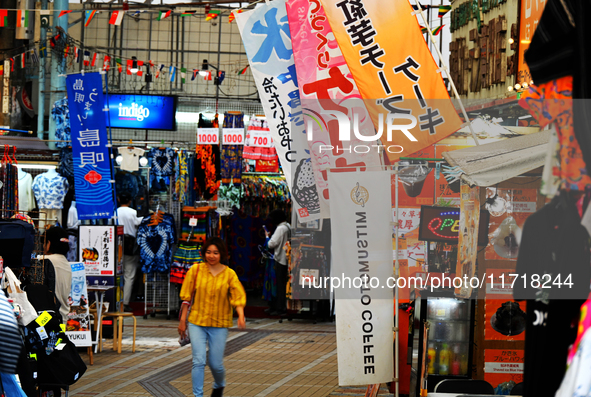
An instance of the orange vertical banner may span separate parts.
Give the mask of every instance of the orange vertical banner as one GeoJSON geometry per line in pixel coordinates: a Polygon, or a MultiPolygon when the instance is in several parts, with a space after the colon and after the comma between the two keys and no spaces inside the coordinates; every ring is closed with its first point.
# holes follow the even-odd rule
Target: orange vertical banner
{"type": "Polygon", "coordinates": [[[397,151],[387,151],[390,161],[407,156],[441,140],[458,130],[462,123],[450,99],[438,67],[429,51],[411,6],[408,0],[391,0],[386,4],[379,0],[320,0],[336,39],[368,110],[377,131],[383,128],[381,140],[385,146],[392,143],[403,147],[397,151]],[[391,124],[398,126],[407,125],[407,130],[396,128],[387,136],[387,113],[397,113],[391,124]]]}

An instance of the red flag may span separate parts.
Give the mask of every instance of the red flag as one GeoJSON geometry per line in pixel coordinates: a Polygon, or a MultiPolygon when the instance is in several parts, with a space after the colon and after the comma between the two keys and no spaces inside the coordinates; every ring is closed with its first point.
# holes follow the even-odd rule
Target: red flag
{"type": "Polygon", "coordinates": [[[103,69],[104,71],[108,71],[110,70],[111,62],[111,56],[107,55],[104,56],[103,65],[103,69]]]}
{"type": "Polygon", "coordinates": [[[120,25],[121,23],[125,12],[123,11],[118,11],[120,10],[112,12],[109,22],[109,24],[114,25],[120,25]]]}
{"type": "Polygon", "coordinates": [[[96,63],[97,57],[97,53],[94,53],[93,58],[92,56],[91,67],[94,67],[96,63]]]}
{"type": "Polygon", "coordinates": [[[8,10],[3,9],[5,10],[0,10],[0,27],[5,27],[7,26],[8,10]]]}
{"type": "Polygon", "coordinates": [[[58,17],[61,17],[73,11],[71,10],[62,10],[59,15],[58,17]]]}
{"type": "MultiPolygon", "coordinates": [[[[142,76],[143,74],[142,65],[143,67],[144,62],[138,60],[137,62],[138,72],[136,73],[138,76],[142,76]]],[[[133,60],[127,60],[127,64],[126,73],[128,75],[132,75],[131,69],[133,64],[133,60]]]]}

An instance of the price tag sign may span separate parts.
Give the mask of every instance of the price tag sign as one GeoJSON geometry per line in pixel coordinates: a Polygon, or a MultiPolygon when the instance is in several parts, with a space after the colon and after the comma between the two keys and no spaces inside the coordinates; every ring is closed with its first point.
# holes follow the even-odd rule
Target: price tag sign
{"type": "Polygon", "coordinates": [[[270,132],[266,131],[249,131],[249,135],[247,145],[254,147],[273,147],[273,141],[271,137],[270,132]]]}
{"type": "Polygon", "coordinates": [[[197,226],[198,220],[197,218],[190,218],[189,221],[189,225],[190,227],[194,227],[197,226]]]}
{"type": "Polygon", "coordinates": [[[45,311],[39,315],[35,321],[42,327],[46,325],[51,319],[52,318],[50,314],[46,311],[45,311]]]}
{"type": "Polygon", "coordinates": [[[197,143],[200,145],[215,144],[219,144],[219,130],[216,128],[197,128],[197,143]]]}
{"type": "Polygon", "coordinates": [[[244,145],[244,128],[223,128],[223,145],[244,145]]]}

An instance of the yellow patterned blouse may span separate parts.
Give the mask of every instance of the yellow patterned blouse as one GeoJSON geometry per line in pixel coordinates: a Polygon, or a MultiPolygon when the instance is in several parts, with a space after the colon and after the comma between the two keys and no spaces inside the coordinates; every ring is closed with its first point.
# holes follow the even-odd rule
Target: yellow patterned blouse
{"type": "Polygon", "coordinates": [[[207,264],[203,263],[192,265],[185,278],[181,289],[180,296],[181,300],[190,302],[194,289],[196,292],[193,306],[189,315],[188,321],[193,324],[205,327],[216,327],[229,328],[233,326],[233,307],[246,306],[246,293],[234,270],[227,267],[215,277],[210,272],[207,264]]]}

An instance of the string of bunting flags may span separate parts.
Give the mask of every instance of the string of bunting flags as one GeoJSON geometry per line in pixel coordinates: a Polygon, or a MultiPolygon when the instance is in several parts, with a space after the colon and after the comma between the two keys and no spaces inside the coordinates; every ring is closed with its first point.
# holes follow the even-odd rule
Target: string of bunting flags
{"type": "MultiPolygon", "coordinates": [[[[16,12],[16,27],[29,27],[30,21],[35,12],[39,12],[41,19],[41,27],[50,28],[49,19],[53,12],[59,11],[58,18],[63,17],[73,12],[84,12],[84,26],[88,27],[96,15],[102,11],[98,10],[43,10],[33,9],[29,10],[21,9],[0,9],[0,27],[9,27],[8,22],[9,12],[16,12]]],[[[125,14],[128,13],[135,17],[150,10],[116,10],[111,12],[109,19],[109,24],[119,26],[121,23],[125,14]]],[[[205,20],[210,21],[225,13],[225,11],[217,10],[207,10],[205,14],[205,20]]],[[[173,10],[159,10],[156,20],[161,21],[173,15],[173,10]]],[[[196,10],[185,10],[178,13],[180,17],[193,16],[198,15],[196,10]]],[[[230,11],[228,23],[232,23],[235,19],[234,13],[230,11]]],[[[244,11],[240,9],[234,12],[240,13],[244,11]]]]}
{"type": "MultiPolygon", "coordinates": [[[[171,83],[177,80],[177,70],[180,75],[180,80],[184,85],[187,81],[187,72],[192,69],[182,66],[167,66],[163,64],[157,64],[151,60],[147,62],[135,59],[128,59],[100,51],[95,51],[91,48],[84,48],[75,40],[65,33],[59,33],[47,39],[51,49],[61,54],[66,60],[71,57],[74,63],[82,63],[85,67],[98,68],[104,71],[110,71],[113,65],[120,74],[124,72],[123,68],[125,63],[125,74],[130,75],[144,76],[143,67],[147,68],[147,72],[157,78],[165,78],[165,74],[171,83]],[[137,62],[137,72],[132,72],[134,62],[137,62]],[[58,47],[63,39],[63,53],[58,47]]],[[[33,65],[39,65],[39,60],[47,57],[47,42],[36,42],[33,48],[28,49],[7,59],[11,61],[11,71],[18,69],[25,69],[28,55],[33,65]]],[[[219,84],[225,79],[226,72],[222,70],[212,71],[193,68],[190,77],[190,81],[195,81],[199,75],[206,81],[211,81],[216,77],[219,84]]],[[[250,65],[245,66],[238,66],[235,70],[235,75],[245,75],[250,65]]],[[[0,65],[0,76],[4,72],[2,63],[0,65]]],[[[89,20],[95,15],[87,15],[89,20]]]]}

